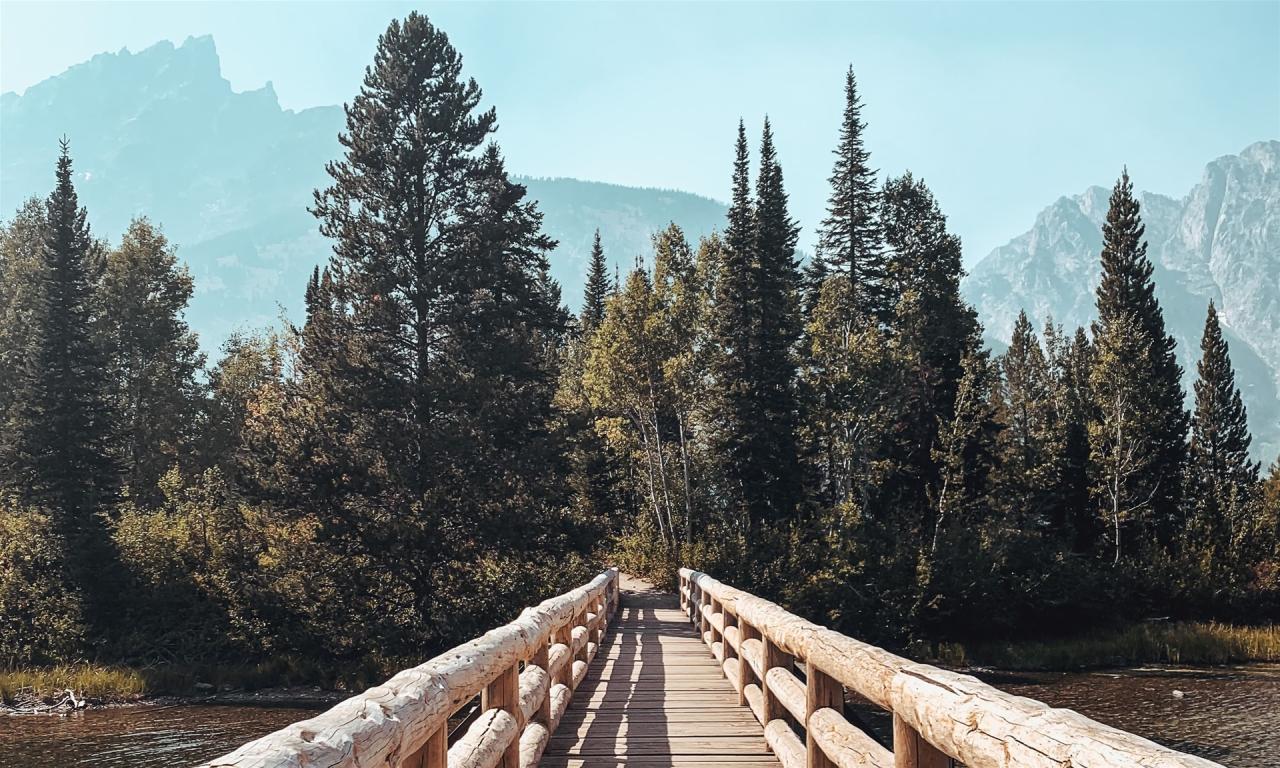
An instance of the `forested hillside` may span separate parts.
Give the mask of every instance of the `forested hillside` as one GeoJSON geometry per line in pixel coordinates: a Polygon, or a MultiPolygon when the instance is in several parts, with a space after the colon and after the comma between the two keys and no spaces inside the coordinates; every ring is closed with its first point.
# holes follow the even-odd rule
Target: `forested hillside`
{"type": "Polygon", "coordinates": [[[416,12],[388,27],[341,129],[342,156],[323,169],[309,212],[332,255],[299,281],[305,316],[260,334],[236,334],[209,360],[185,317],[196,283],[154,221],[138,217],[118,239],[99,240],[81,198],[76,144],[63,141],[43,198],[26,203],[0,232],[0,510],[0,666],[87,661],[134,664],[299,658],[352,668],[386,668],[421,659],[574,582],[606,560],[669,584],[678,564],[692,565],[856,637],[900,647],[1053,637],[1155,616],[1260,623],[1280,616],[1280,462],[1264,470],[1250,458],[1248,418],[1215,304],[1206,301],[1191,399],[1159,298],[1139,200],[1122,168],[1107,198],[1097,254],[1096,320],[1087,327],[1042,326],[1019,314],[1006,353],[991,355],[976,310],[961,297],[961,246],[922,176],[876,177],[854,71],[847,73],[826,210],[814,258],[801,268],[789,185],[770,123],[718,127],[735,149],[727,214],[705,238],[671,223],[654,234],[644,261],[610,253],[608,232],[592,233],[580,314],[571,316],[548,261],[555,244],[528,189],[510,176],[496,138],[497,118],[443,31],[416,12]],[[616,277],[611,261],[637,265],[616,277]]]}

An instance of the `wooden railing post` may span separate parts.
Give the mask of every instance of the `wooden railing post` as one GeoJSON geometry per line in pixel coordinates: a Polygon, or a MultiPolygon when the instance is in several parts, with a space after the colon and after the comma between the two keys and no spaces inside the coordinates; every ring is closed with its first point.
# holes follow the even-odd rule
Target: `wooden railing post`
{"type": "Polygon", "coordinates": [[[893,716],[893,751],[895,768],[950,768],[954,765],[952,759],[928,742],[895,712],[893,716]]]}
{"type": "MultiPolygon", "coordinates": [[[[587,636],[582,646],[573,657],[573,661],[581,661],[588,664],[588,652],[589,654],[588,642],[590,639],[590,632],[588,628],[587,636]]],[[[587,622],[586,617],[587,609],[584,609],[576,615],[573,621],[573,627],[586,627],[587,622]]],[[[567,665],[570,670],[570,681],[576,680],[576,676],[572,672],[573,663],[571,662],[567,665]]],[[[572,630],[570,633],[570,643],[572,643],[572,630]]],[[[571,685],[572,688],[576,689],[576,685],[571,685]]]]}
{"type": "MultiPolygon", "coordinates": [[[[740,659],[739,667],[740,673],[739,706],[747,704],[746,693],[747,686],[754,682],[760,687],[762,694],[765,686],[763,679],[757,678],[754,667],[739,653],[740,659]]],[[[747,640],[761,639],[763,635],[753,626],[739,617],[738,621],[739,635],[739,641],[742,648],[746,648],[747,640]]],[[[761,659],[763,663],[763,654],[761,659]]]]}
{"type": "Polygon", "coordinates": [[[399,768],[447,768],[448,734],[448,723],[437,728],[422,747],[399,763],[399,768]]]}
{"type": "Polygon", "coordinates": [[[806,768],[835,768],[836,763],[828,757],[817,742],[812,729],[808,725],[808,719],[817,711],[824,708],[830,708],[838,712],[843,712],[843,687],[839,682],[819,669],[811,662],[806,662],[806,747],[807,755],[806,768]]]}
{"type": "MultiPolygon", "coordinates": [[[[746,699],[744,693],[744,684],[742,678],[743,674],[741,670],[746,663],[739,658],[739,654],[733,647],[728,637],[730,626],[737,626],[737,618],[725,610],[722,605],[722,619],[724,630],[722,637],[723,660],[722,667],[727,670],[729,659],[738,658],[738,680],[732,682],[736,689],[738,696],[738,706],[746,706],[746,699]]],[[[739,634],[739,643],[742,638],[739,634]]]]}
{"type": "Polygon", "coordinates": [[[761,687],[762,691],[764,726],[773,720],[783,718],[786,709],[773,693],[768,683],[768,671],[775,667],[781,667],[789,671],[794,663],[791,656],[780,649],[767,635],[762,635],[763,650],[762,655],[762,671],[761,687]]]}
{"type": "Polygon", "coordinates": [[[708,615],[702,609],[704,605],[711,605],[710,601],[705,592],[700,589],[697,607],[699,626],[699,639],[703,639],[708,636],[707,634],[710,630],[710,621],[708,615]]]}
{"type": "MultiPolygon", "coordinates": [[[[572,689],[572,667],[573,657],[569,656],[559,667],[550,685],[562,684],[572,689]]],[[[571,620],[552,632],[553,644],[565,644],[567,655],[572,643],[572,623],[571,620]]]]}
{"type": "Polygon", "coordinates": [[[540,644],[540,648],[530,660],[530,664],[540,667],[547,674],[546,691],[542,698],[541,704],[534,716],[535,720],[550,728],[551,720],[551,687],[553,683],[549,675],[549,647],[550,637],[540,644]]]}
{"type": "MultiPolygon", "coordinates": [[[[710,636],[711,642],[709,646],[709,650],[714,658],[715,654],[714,646],[717,641],[721,643],[722,653],[723,656],[723,635],[721,631],[717,629],[714,623],[714,614],[721,613],[723,622],[723,610],[718,600],[712,595],[709,600],[710,610],[710,615],[708,619],[710,630],[710,636]]],[[[721,660],[717,658],[717,663],[721,660]]]]}
{"type": "MultiPolygon", "coordinates": [[[[482,710],[502,709],[515,718],[517,725],[517,734],[525,727],[519,700],[519,664],[515,663],[507,668],[492,682],[484,690],[482,696],[482,710]]],[[[507,748],[498,764],[499,768],[519,768],[519,739],[515,738],[507,748]]]]}

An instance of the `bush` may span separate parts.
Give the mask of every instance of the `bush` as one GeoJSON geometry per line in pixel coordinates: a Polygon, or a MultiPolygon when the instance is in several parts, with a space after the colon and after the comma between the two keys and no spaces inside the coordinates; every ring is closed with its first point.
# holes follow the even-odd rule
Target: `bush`
{"type": "Polygon", "coordinates": [[[86,650],[86,637],[81,596],[71,587],[67,572],[67,553],[64,540],[56,530],[51,516],[43,511],[19,505],[11,499],[0,499],[0,667],[11,667],[21,664],[51,664],[71,661],[81,656],[86,650]]]}

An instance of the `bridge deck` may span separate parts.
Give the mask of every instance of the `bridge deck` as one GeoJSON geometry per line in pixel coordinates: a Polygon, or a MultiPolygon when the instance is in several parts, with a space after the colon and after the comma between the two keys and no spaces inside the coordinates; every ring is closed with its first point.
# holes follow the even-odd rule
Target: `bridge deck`
{"type": "Polygon", "coordinates": [[[603,768],[626,765],[647,768],[710,768],[716,764],[739,768],[778,768],[779,763],[767,749],[762,730],[748,708],[737,705],[737,695],[681,611],[676,596],[657,592],[643,583],[624,578],[622,606],[605,644],[551,739],[540,765],[550,768],[603,768]]]}

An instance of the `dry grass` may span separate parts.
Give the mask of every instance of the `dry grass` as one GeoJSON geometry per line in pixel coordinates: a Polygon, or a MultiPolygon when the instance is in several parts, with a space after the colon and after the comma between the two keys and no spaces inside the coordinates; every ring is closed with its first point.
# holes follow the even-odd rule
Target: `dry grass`
{"type": "Polygon", "coordinates": [[[386,666],[370,662],[332,666],[294,657],[282,656],[258,663],[189,665],[169,664],[139,668],[85,664],[36,668],[0,669],[0,703],[11,703],[19,690],[30,687],[41,698],[52,699],[67,688],[92,701],[119,702],[160,695],[189,696],[198,694],[197,683],[209,684],[216,690],[227,688],[247,691],[290,686],[317,686],[327,690],[356,691],[375,685],[387,677],[390,671],[386,666]]]}
{"type": "Polygon", "coordinates": [[[11,702],[19,690],[30,688],[41,698],[52,698],[66,689],[74,690],[79,695],[88,699],[119,701],[138,698],[147,692],[147,686],[143,676],[138,670],[118,667],[104,667],[88,665],[71,665],[43,668],[8,670],[0,670],[0,702],[11,702]]]}
{"type": "Polygon", "coordinates": [[[1280,625],[1252,627],[1212,623],[1151,623],[1136,625],[1120,630],[1104,631],[1053,641],[1001,644],[986,644],[968,647],[957,644],[944,644],[936,651],[936,660],[950,666],[982,665],[1015,670],[1067,670],[1085,668],[1129,666],[1152,663],[1210,665],[1252,662],[1280,662],[1280,625]]]}

